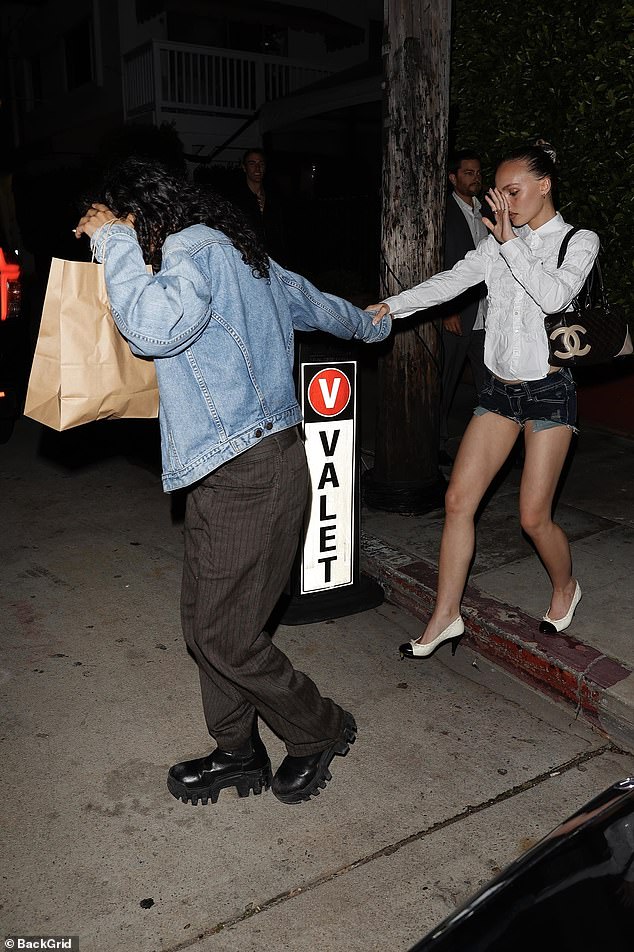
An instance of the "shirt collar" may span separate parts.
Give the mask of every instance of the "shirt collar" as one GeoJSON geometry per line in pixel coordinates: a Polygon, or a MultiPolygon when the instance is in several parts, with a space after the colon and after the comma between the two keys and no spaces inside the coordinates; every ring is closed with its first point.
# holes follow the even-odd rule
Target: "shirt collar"
{"type": "Polygon", "coordinates": [[[462,210],[469,214],[473,214],[480,210],[481,204],[478,199],[474,195],[472,205],[470,206],[461,198],[457,194],[454,189],[451,194],[461,210],[462,210]]]}
{"type": "Polygon", "coordinates": [[[536,236],[540,239],[544,239],[550,235],[559,232],[566,224],[560,213],[556,212],[555,216],[538,228],[534,230],[527,225],[521,226],[516,232],[525,240],[529,240],[536,236]]]}

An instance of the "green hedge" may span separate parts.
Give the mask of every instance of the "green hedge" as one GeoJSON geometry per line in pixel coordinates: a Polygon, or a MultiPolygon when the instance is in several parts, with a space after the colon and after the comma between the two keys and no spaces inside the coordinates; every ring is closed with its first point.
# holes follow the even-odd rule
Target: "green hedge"
{"type": "Polygon", "coordinates": [[[486,183],[490,184],[496,159],[509,148],[543,138],[556,146],[561,177],[560,211],[572,223],[595,230],[601,237],[604,272],[612,301],[630,302],[634,259],[634,109],[632,89],[634,70],[634,3],[613,0],[534,0],[530,3],[513,0],[455,0],[451,73],[451,142],[456,148],[476,148],[482,153],[486,183]]]}

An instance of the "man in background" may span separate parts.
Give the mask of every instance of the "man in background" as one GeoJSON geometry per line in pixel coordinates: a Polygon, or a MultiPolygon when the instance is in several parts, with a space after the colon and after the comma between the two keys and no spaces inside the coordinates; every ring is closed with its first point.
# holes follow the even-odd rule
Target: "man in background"
{"type": "MultiPolygon", "coordinates": [[[[448,418],[456,389],[468,356],[475,388],[478,394],[484,382],[484,325],[486,310],[486,287],[483,283],[456,298],[443,310],[442,329],[443,359],[440,428],[439,466],[452,466],[453,460],[446,449],[449,438],[448,418]]],[[[451,192],[447,198],[444,253],[444,269],[450,269],[471,250],[488,234],[480,213],[481,205],[477,197],[482,186],[480,158],[477,153],[463,149],[452,155],[447,166],[451,192]]]]}
{"type": "Polygon", "coordinates": [[[242,209],[267,253],[279,263],[288,266],[288,245],[286,231],[286,214],[281,197],[269,184],[266,180],[267,163],[265,153],[258,147],[246,151],[243,155],[241,166],[244,176],[239,188],[227,196],[242,209]]]}

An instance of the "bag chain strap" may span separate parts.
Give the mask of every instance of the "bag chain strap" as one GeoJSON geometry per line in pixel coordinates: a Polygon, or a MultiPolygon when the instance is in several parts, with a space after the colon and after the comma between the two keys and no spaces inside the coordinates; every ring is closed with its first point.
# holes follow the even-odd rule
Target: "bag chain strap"
{"type": "MultiPolygon", "coordinates": [[[[593,297],[597,305],[607,310],[609,306],[604,287],[600,265],[597,256],[583,286],[571,303],[574,311],[579,315],[584,309],[580,301],[581,295],[585,292],[587,299],[587,307],[590,308],[593,297]]],[[[561,267],[564,261],[568,245],[573,235],[582,229],[574,225],[566,234],[563,239],[559,251],[557,267],[561,267]]]]}

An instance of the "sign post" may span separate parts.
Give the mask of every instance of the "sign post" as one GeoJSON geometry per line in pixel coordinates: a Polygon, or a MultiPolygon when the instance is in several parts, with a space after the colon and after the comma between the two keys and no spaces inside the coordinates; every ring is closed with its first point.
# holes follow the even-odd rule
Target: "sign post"
{"type": "Polygon", "coordinates": [[[311,352],[308,345],[300,344],[297,364],[299,400],[304,420],[302,428],[310,475],[310,488],[298,556],[290,580],[290,600],[281,619],[283,624],[302,624],[324,620],[374,608],[383,602],[384,594],[380,585],[359,571],[360,531],[360,464],[358,448],[358,374],[357,361],[331,347],[311,352]]]}

